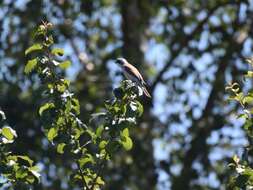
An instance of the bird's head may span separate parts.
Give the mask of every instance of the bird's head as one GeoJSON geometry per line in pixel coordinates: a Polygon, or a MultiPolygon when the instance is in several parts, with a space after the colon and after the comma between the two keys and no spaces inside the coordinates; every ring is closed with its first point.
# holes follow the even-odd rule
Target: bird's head
{"type": "Polygon", "coordinates": [[[127,60],[123,58],[117,58],[115,62],[119,65],[121,66],[125,64],[126,62],[127,64],[127,60]]]}

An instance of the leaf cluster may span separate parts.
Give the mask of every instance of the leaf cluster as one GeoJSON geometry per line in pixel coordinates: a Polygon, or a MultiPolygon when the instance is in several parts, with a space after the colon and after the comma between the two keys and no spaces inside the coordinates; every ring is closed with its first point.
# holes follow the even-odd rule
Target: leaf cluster
{"type": "Polygon", "coordinates": [[[17,155],[11,152],[10,149],[9,145],[13,143],[17,135],[16,131],[9,126],[8,127],[5,123],[6,118],[4,112],[0,110],[1,117],[0,124],[0,175],[3,179],[0,184],[0,187],[6,185],[16,186],[19,184],[26,184],[28,185],[40,181],[40,176],[38,167],[33,165],[33,160],[31,160],[28,156],[24,155],[17,155]]]}
{"type": "MultiPolygon", "coordinates": [[[[234,155],[233,159],[232,157],[232,161],[229,165],[230,169],[234,170],[235,175],[230,177],[230,179],[228,185],[228,189],[238,190],[241,189],[252,189],[253,187],[253,169],[249,160],[249,153],[252,153],[252,148],[248,147],[246,147],[243,154],[241,160],[238,156],[234,155]]],[[[229,84],[226,88],[231,94],[229,98],[231,100],[235,101],[239,103],[243,109],[243,113],[239,114],[236,118],[243,118],[245,121],[243,125],[243,129],[246,133],[249,139],[252,139],[253,135],[253,120],[252,116],[253,112],[253,91],[251,90],[250,90],[246,93],[243,92],[242,89],[238,83],[231,83],[233,84],[229,84]]],[[[251,71],[247,71],[247,73],[243,76],[252,80],[253,76],[253,72],[251,71]]],[[[253,59],[247,59],[246,61],[251,65],[253,65],[253,59]]]]}
{"type": "Polygon", "coordinates": [[[89,122],[85,123],[79,119],[80,111],[80,106],[78,100],[70,90],[70,81],[64,78],[62,71],[70,66],[70,61],[59,61],[58,58],[64,55],[64,50],[59,48],[53,48],[54,42],[52,35],[50,34],[52,27],[52,23],[43,23],[38,29],[34,36],[35,40],[35,44],[28,48],[25,53],[30,58],[26,65],[24,70],[27,74],[32,72],[37,73],[40,78],[44,90],[43,103],[39,109],[39,114],[43,123],[43,128],[48,139],[56,149],[59,154],[69,154],[73,159],[77,168],[70,176],[73,182],[88,190],[97,189],[105,183],[102,177],[102,171],[107,161],[122,147],[126,150],[130,150],[134,146],[128,131],[130,127],[136,125],[136,119],[142,115],[143,109],[142,105],[138,100],[139,96],[138,89],[131,81],[123,81],[119,88],[114,89],[113,98],[105,103],[104,111],[92,115],[89,122]]]}

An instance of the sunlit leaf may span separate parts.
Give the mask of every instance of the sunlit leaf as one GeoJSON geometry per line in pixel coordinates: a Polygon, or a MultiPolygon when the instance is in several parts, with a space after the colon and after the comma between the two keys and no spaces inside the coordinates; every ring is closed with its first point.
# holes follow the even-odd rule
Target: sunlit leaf
{"type": "Polygon", "coordinates": [[[248,71],[246,75],[244,75],[245,77],[252,78],[253,76],[253,71],[248,71]]]}
{"type": "Polygon", "coordinates": [[[104,149],[108,143],[108,142],[104,140],[99,143],[99,147],[100,149],[104,149]]]}
{"type": "Polygon", "coordinates": [[[59,65],[59,67],[63,69],[67,69],[71,64],[71,62],[67,60],[68,61],[61,62],[59,65]]]}
{"type": "Polygon", "coordinates": [[[79,162],[81,166],[82,168],[85,164],[90,163],[94,164],[95,162],[91,154],[86,154],[85,157],[84,157],[80,159],[79,158],[79,162]]]}
{"type": "Polygon", "coordinates": [[[32,45],[32,46],[27,49],[26,48],[25,55],[27,55],[32,52],[42,50],[43,46],[40,44],[39,43],[32,45]]]}
{"type": "Polygon", "coordinates": [[[28,61],[26,65],[25,66],[24,71],[27,75],[28,74],[34,70],[37,64],[37,58],[35,58],[33,59],[28,61]]]}
{"type": "Polygon", "coordinates": [[[28,177],[28,173],[27,169],[26,169],[23,167],[19,167],[15,173],[15,177],[18,179],[21,179],[26,177],[27,175],[28,177]]]}
{"type": "Polygon", "coordinates": [[[130,129],[126,128],[121,132],[121,136],[128,137],[129,135],[129,130],[130,129]]]}
{"type": "Polygon", "coordinates": [[[73,105],[72,103],[72,107],[78,116],[80,113],[80,105],[78,100],[74,98],[72,100],[73,105]]]}
{"type": "Polygon", "coordinates": [[[105,183],[103,179],[99,176],[98,178],[97,176],[96,184],[100,185],[104,185],[105,183]]]}
{"type": "Polygon", "coordinates": [[[47,137],[49,141],[52,141],[58,134],[58,130],[54,127],[50,128],[50,129],[47,134],[47,137]]]}
{"type": "Polygon", "coordinates": [[[65,153],[64,152],[64,147],[67,145],[65,143],[61,143],[57,145],[57,152],[61,154],[65,153]]]}
{"type": "Polygon", "coordinates": [[[51,52],[53,55],[62,56],[64,55],[64,50],[60,48],[54,48],[51,52]]]}
{"type": "Polygon", "coordinates": [[[129,137],[122,137],[120,142],[122,146],[123,146],[126,151],[127,149],[127,151],[132,149],[133,145],[132,139],[129,137]]]}
{"type": "Polygon", "coordinates": [[[54,108],[56,106],[52,103],[46,103],[40,107],[39,110],[39,115],[42,115],[45,110],[46,112],[46,110],[54,108]]]}
{"type": "Polygon", "coordinates": [[[31,175],[30,175],[26,177],[26,180],[29,181],[27,182],[31,184],[35,182],[35,178],[31,175]]]}
{"type": "Polygon", "coordinates": [[[129,136],[129,132],[128,128],[125,128],[120,134],[121,138],[120,142],[122,146],[123,146],[125,150],[129,150],[131,149],[133,145],[132,140],[129,136]]]}
{"type": "Polygon", "coordinates": [[[11,128],[12,127],[6,126],[1,129],[1,134],[9,140],[13,140],[16,136],[17,137],[16,131],[11,128]]]}
{"type": "Polygon", "coordinates": [[[246,104],[244,103],[248,103],[248,104],[253,102],[253,97],[251,96],[245,96],[243,99],[243,103],[246,104]]]}
{"type": "Polygon", "coordinates": [[[41,176],[39,172],[39,168],[36,166],[32,166],[34,167],[30,167],[29,170],[37,179],[39,183],[40,180],[40,176],[41,176]]]}

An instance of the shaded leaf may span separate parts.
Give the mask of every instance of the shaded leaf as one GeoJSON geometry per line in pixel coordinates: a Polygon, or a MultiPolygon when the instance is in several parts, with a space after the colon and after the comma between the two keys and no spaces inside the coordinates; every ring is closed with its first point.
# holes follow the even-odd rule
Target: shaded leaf
{"type": "Polygon", "coordinates": [[[104,127],[105,126],[101,125],[96,129],[96,135],[97,137],[101,137],[103,130],[104,132],[104,127]]]}
{"type": "Polygon", "coordinates": [[[27,156],[23,156],[19,155],[16,157],[25,161],[30,165],[28,166],[32,166],[33,164],[33,160],[32,160],[27,156]]]}

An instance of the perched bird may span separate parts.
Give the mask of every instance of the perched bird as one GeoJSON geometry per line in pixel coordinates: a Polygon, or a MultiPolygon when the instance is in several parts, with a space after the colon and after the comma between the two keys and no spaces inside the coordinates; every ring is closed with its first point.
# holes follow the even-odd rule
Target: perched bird
{"type": "Polygon", "coordinates": [[[116,62],[122,69],[124,75],[127,79],[132,81],[136,83],[137,83],[138,86],[141,87],[144,93],[147,97],[151,98],[151,96],[149,92],[147,90],[145,86],[147,85],[139,71],[125,59],[123,58],[118,58],[117,57],[116,62]]]}

